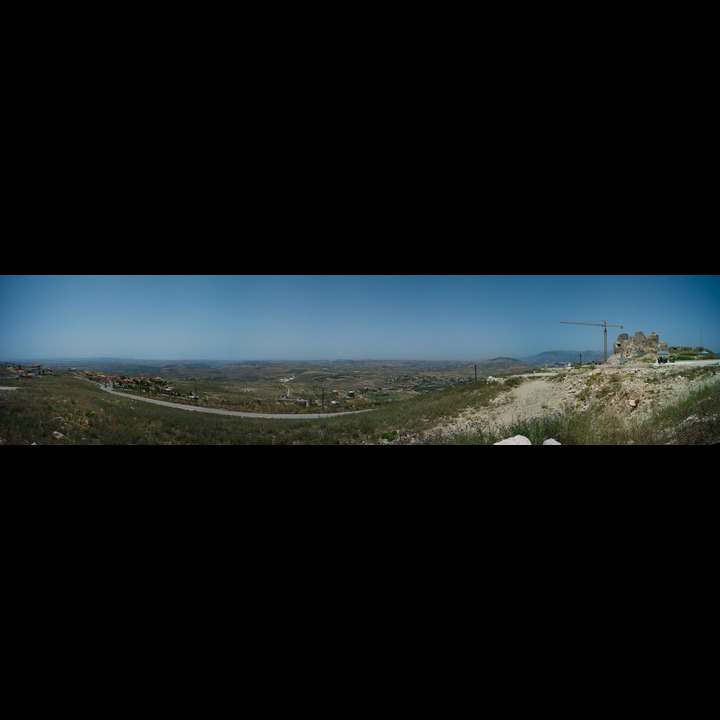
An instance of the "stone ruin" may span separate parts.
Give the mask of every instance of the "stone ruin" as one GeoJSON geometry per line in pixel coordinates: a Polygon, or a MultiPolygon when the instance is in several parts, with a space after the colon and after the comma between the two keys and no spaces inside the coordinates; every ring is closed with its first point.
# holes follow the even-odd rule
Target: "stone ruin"
{"type": "Polygon", "coordinates": [[[667,342],[659,342],[659,335],[654,332],[650,332],[647,337],[640,331],[635,333],[634,337],[630,338],[629,334],[623,333],[618,336],[614,346],[612,355],[608,357],[607,364],[618,364],[622,361],[644,355],[648,353],[656,353],[662,349],[667,349],[667,342]]]}

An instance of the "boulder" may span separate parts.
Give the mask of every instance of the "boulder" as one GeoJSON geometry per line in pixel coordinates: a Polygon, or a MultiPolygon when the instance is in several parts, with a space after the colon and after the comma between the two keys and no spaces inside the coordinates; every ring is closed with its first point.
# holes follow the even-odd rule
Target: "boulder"
{"type": "MultiPolygon", "coordinates": [[[[525,436],[517,435],[495,443],[493,444],[498,445],[532,445],[531,441],[525,436]]],[[[546,445],[560,445],[562,444],[552,438],[546,440],[541,444],[546,445]]]]}
{"type": "Polygon", "coordinates": [[[501,441],[494,443],[494,445],[532,445],[531,441],[526,437],[521,435],[517,435],[510,438],[505,439],[501,441]]]}

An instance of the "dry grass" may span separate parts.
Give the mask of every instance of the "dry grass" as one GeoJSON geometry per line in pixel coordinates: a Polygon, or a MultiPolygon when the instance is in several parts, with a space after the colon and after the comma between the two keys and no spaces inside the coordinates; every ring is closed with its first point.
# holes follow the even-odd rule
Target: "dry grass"
{"type": "MultiPolygon", "coordinates": [[[[108,394],[92,383],[65,373],[33,379],[6,381],[4,385],[18,387],[14,392],[0,392],[0,445],[54,444],[93,445],[257,445],[426,444],[491,444],[511,435],[522,434],[538,445],[551,436],[563,444],[596,445],[714,444],[720,442],[720,383],[699,384],[686,396],[647,417],[622,420],[603,411],[551,414],[492,430],[478,421],[460,435],[445,438],[439,430],[448,420],[461,414],[466,408],[482,406],[508,389],[507,384],[490,384],[480,381],[441,389],[404,400],[392,400],[370,413],[317,420],[287,420],[249,419],[198,413],[158,406],[108,394]],[[64,436],[56,440],[55,432],[64,436]]],[[[240,396],[242,384],[224,383],[226,395],[240,396]]]]}

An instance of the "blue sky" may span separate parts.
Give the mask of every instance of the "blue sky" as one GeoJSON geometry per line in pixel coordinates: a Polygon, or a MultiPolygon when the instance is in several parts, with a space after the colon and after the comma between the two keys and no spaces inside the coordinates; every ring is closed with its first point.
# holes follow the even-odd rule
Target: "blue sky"
{"type": "Polygon", "coordinates": [[[523,357],[550,350],[603,350],[603,327],[565,324],[559,321],[596,322],[623,325],[624,329],[608,328],[608,353],[619,333],[654,332],[671,345],[701,345],[720,353],[720,275],[152,275],[4,275],[0,277],[0,360],[16,361],[35,358],[114,357],[144,359],[286,360],[375,359],[482,360],[500,356],[523,357]]]}

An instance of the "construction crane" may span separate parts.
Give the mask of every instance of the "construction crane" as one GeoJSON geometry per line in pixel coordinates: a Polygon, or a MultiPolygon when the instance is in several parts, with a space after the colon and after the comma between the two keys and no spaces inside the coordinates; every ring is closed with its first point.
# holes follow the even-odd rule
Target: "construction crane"
{"type": "Polygon", "coordinates": [[[589,325],[600,326],[604,328],[604,362],[607,362],[607,327],[616,327],[624,329],[622,325],[616,325],[608,324],[607,321],[599,322],[581,322],[559,321],[563,324],[572,324],[589,325]]]}

